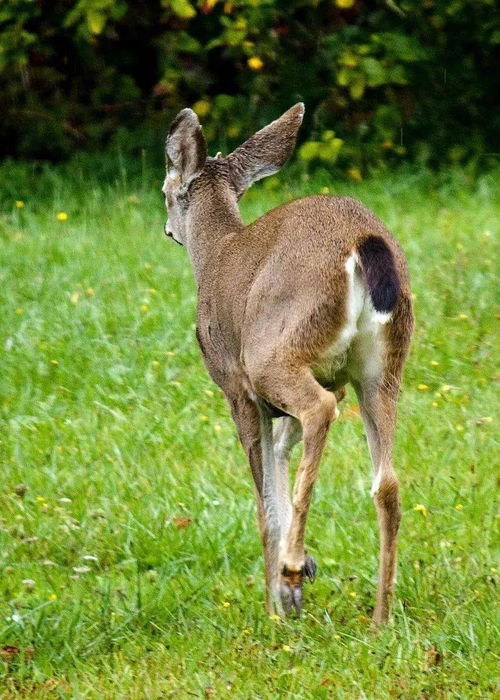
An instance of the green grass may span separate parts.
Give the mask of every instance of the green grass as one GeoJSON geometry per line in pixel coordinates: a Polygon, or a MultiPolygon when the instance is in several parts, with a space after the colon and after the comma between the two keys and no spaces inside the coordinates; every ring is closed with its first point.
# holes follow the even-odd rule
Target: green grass
{"type": "Polygon", "coordinates": [[[352,391],[342,406],[342,417],[332,428],[310,514],[307,544],[320,566],[318,581],[305,589],[305,613],[300,621],[274,621],[264,615],[262,562],[249,472],[222,396],[205,372],[194,337],[195,289],[186,252],[163,237],[164,209],[158,189],[163,173],[147,171],[130,180],[122,166],[115,180],[99,172],[99,163],[42,170],[8,163],[0,169],[1,441],[2,479],[1,490],[1,698],[182,698],[207,696],[243,698],[483,698],[497,695],[495,584],[496,579],[495,462],[496,402],[494,356],[495,235],[500,177],[490,174],[471,182],[462,171],[440,175],[406,172],[349,185],[319,177],[306,181],[285,174],[249,192],[241,206],[248,221],[288,198],[329,187],[332,192],[350,193],[374,209],[404,245],[412,274],[417,326],[400,404],[395,461],[402,485],[403,517],[400,541],[400,571],[392,624],[375,634],[370,625],[377,563],[377,528],[369,492],[371,466],[352,391]],[[69,214],[66,222],[55,219],[60,210],[69,214]]]}

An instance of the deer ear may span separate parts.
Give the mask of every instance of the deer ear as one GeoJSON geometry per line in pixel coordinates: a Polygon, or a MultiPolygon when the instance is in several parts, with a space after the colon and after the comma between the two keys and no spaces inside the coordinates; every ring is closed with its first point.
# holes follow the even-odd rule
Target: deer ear
{"type": "Polygon", "coordinates": [[[179,174],[182,182],[192,179],[203,169],[207,156],[207,147],[197,115],[191,109],[187,108],[180,111],[170,127],[166,143],[166,155],[179,174]]]}
{"type": "Polygon", "coordinates": [[[256,133],[229,155],[226,159],[230,166],[233,183],[239,197],[254,182],[278,171],[291,156],[295,146],[298,131],[302,123],[305,109],[303,103],[297,103],[280,117],[256,133]]]}

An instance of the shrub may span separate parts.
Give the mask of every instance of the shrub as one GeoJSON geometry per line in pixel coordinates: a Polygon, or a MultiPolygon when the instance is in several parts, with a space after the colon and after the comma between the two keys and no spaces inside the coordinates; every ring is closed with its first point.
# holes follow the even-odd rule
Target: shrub
{"type": "Polygon", "coordinates": [[[307,105],[306,133],[310,139],[298,152],[306,165],[330,165],[362,171],[371,166],[391,165],[402,159],[416,159],[431,164],[475,158],[491,151],[499,117],[494,105],[496,71],[492,52],[500,37],[494,26],[494,0],[388,0],[376,3],[360,0],[165,0],[141,2],[130,0],[52,0],[4,0],[0,12],[0,87],[4,108],[0,131],[3,156],[64,158],[77,148],[93,148],[119,141],[122,147],[160,146],[168,120],[186,104],[192,105],[202,119],[210,145],[226,150],[300,99],[307,105]]]}

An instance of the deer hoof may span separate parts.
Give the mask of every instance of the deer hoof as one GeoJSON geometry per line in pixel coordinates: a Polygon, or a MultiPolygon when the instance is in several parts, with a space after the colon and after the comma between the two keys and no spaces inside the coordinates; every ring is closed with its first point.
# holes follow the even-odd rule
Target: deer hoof
{"type": "Polygon", "coordinates": [[[315,561],[310,555],[306,554],[304,566],[298,571],[291,570],[285,565],[282,570],[280,590],[281,599],[285,613],[289,616],[294,610],[297,616],[300,616],[302,608],[302,589],[304,578],[307,577],[311,583],[315,580],[317,568],[315,561]]]}
{"type": "Polygon", "coordinates": [[[283,608],[286,615],[290,616],[294,610],[298,618],[301,614],[302,604],[302,582],[292,585],[284,579],[281,584],[280,591],[283,608]]]}

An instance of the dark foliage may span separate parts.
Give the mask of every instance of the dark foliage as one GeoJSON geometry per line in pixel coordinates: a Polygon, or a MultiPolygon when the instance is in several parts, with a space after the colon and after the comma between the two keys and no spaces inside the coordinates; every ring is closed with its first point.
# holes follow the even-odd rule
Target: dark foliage
{"type": "Polygon", "coordinates": [[[302,133],[311,139],[298,151],[305,164],[331,166],[334,162],[357,180],[368,166],[391,165],[405,158],[433,165],[475,159],[486,165],[499,127],[495,99],[498,70],[494,62],[494,49],[500,38],[500,31],[496,29],[494,0],[211,0],[5,0],[0,6],[0,91],[1,97],[0,154],[21,157],[65,158],[78,148],[92,149],[115,143],[131,154],[142,148],[160,148],[169,121],[181,107],[192,105],[202,119],[210,145],[227,150],[298,100],[306,102],[306,125],[302,133]]]}

